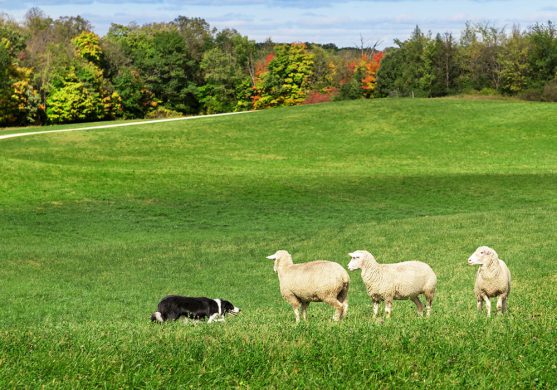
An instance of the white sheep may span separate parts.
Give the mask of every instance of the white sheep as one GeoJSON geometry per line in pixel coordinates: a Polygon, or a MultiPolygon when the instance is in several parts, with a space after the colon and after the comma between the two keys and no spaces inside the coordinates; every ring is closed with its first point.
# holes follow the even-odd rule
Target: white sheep
{"type": "Polygon", "coordinates": [[[511,287],[511,274],[505,262],[499,258],[495,250],[486,246],[479,246],[476,250],[468,259],[468,265],[480,265],[477,273],[474,290],[477,302],[477,309],[481,312],[484,301],[486,305],[487,315],[489,317],[491,313],[491,305],[490,298],[497,297],[497,311],[504,313],[507,309],[507,300],[511,287]]]}
{"type": "Polygon", "coordinates": [[[423,293],[427,301],[427,317],[431,312],[432,301],[434,297],[437,281],[436,275],[428,264],[418,261],[408,261],[391,264],[379,264],[371,253],[362,249],[349,254],[351,260],[348,265],[350,271],[361,269],[361,275],[369,296],[373,302],[373,310],[374,318],[378,316],[380,302],[385,300],[385,316],[390,319],[392,308],[392,300],[410,299],[416,304],[418,314],[423,316],[423,305],[418,296],[423,293]]]}
{"type": "Polygon", "coordinates": [[[278,273],[280,291],[283,297],[292,307],[294,311],[296,322],[300,320],[299,310],[301,306],[303,320],[307,319],[306,311],[310,302],[324,302],[335,308],[333,320],[338,321],[346,316],[348,308],[348,292],[350,279],[348,273],[340,264],[330,261],[321,260],[298,264],[294,264],[291,256],[286,250],[280,250],[266,259],[274,260],[274,271],[278,273]]]}

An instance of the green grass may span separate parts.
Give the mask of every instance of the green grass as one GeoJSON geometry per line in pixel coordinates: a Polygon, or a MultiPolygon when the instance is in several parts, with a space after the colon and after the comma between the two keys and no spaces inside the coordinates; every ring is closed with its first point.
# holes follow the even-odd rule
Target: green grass
{"type": "Polygon", "coordinates": [[[237,116],[0,140],[0,388],[26,387],[73,388],[225,388],[229,387],[318,388],[553,388],[557,387],[557,106],[551,104],[463,99],[361,101],[278,109],[237,116]],[[380,324],[371,320],[371,305],[358,272],[351,273],[349,317],[342,324],[330,321],[334,310],[322,304],[310,304],[308,322],[296,326],[290,307],[279,297],[278,280],[266,256],[280,249],[289,249],[297,263],[325,257],[347,266],[349,250],[369,249],[381,263],[417,259],[429,262],[438,275],[438,290],[431,319],[416,318],[412,302],[395,301],[392,320],[380,324]],[[472,291],[475,271],[465,261],[478,245],[491,245],[507,263],[514,277],[508,316],[489,319],[477,314],[472,291]],[[160,298],[169,293],[228,298],[244,312],[219,324],[151,324],[148,319],[160,298]]]}

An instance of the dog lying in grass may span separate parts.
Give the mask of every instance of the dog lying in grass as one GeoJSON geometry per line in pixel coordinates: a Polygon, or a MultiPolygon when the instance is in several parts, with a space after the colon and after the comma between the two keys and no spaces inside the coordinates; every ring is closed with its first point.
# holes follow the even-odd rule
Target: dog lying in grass
{"type": "Polygon", "coordinates": [[[216,321],[224,321],[224,317],[228,314],[235,315],[239,313],[240,309],[227,300],[219,299],[214,299],[203,297],[189,297],[174,295],[170,295],[162,299],[159,303],[156,311],[151,316],[151,321],[162,323],[169,320],[176,320],[182,317],[194,320],[201,320],[208,319],[208,323],[216,321]]]}

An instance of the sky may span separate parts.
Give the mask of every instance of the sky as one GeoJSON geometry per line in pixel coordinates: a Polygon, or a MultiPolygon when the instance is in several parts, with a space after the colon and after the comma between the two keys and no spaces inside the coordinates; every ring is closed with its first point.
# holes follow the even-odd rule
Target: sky
{"type": "Polygon", "coordinates": [[[131,2],[124,0],[78,0],[74,1],[52,0],[0,0],[0,13],[4,13],[21,22],[25,14],[31,7],[38,7],[47,15],[53,18],[79,15],[91,22],[96,33],[105,35],[111,23],[128,24],[133,22],[140,24],[171,21],[178,16],[199,17],[218,29],[233,28],[259,43],[270,37],[274,42],[300,42],[333,43],[340,47],[378,44],[378,49],[393,45],[393,39],[407,39],[417,24],[425,32],[439,33],[450,32],[458,38],[467,20],[473,23],[489,23],[495,27],[511,29],[515,24],[524,29],[537,22],[544,23],[550,20],[557,23],[557,0],[533,0],[529,1],[505,0],[357,0],[346,1],[326,0],[220,0],[138,0],[131,2]]]}

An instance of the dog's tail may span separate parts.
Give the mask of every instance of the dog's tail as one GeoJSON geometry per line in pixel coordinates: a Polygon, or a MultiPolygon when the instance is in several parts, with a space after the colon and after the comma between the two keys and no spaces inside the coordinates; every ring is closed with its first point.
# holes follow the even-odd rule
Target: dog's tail
{"type": "Polygon", "coordinates": [[[160,322],[160,323],[164,322],[164,320],[161,313],[157,311],[158,312],[154,312],[151,316],[151,321],[154,322],[160,322]]]}

